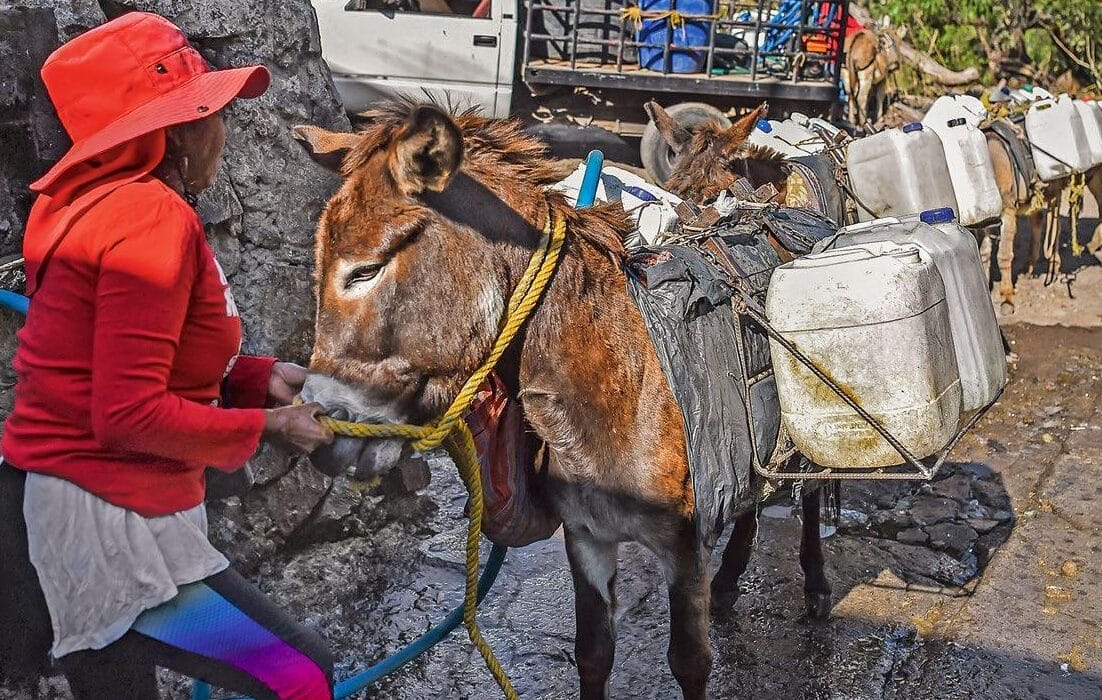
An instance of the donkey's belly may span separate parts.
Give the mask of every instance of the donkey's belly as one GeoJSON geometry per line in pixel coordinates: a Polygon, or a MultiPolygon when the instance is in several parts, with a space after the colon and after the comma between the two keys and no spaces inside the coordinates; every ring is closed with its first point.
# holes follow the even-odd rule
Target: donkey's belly
{"type": "Polygon", "coordinates": [[[557,486],[553,495],[553,500],[567,532],[583,533],[597,540],[607,542],[639,542],[653,551],[662,551],[685,521],[675,508],[665,508],[649,500],[646,493],[628,493],[617,487],[605,487],[590,483],[575,483],[557,486]]]}

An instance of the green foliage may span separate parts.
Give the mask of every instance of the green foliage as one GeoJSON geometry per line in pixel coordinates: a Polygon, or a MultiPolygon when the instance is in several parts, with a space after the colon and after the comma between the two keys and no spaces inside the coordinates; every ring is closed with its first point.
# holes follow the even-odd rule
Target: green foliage
{"type": "Polygon", "coordinates": [[[889,16],[894,27],[906,27],[906,41],[957,71],[972,66],[982,70],[986,81],[992,80],[988,58],[1015,54],[1023,48],[1037,73],[1052,78],[1070,69],[1085,83],[1102,84],[1102,0],[872,0],[866,5],[874,17],[889,16]]]}

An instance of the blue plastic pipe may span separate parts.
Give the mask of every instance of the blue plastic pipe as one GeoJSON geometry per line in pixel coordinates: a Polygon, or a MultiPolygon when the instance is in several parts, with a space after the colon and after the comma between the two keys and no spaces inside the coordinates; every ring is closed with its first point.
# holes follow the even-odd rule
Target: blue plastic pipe
{"type": "Polygon", "coordinates": [[[27,314],[29,307],[29,298],[23,295],[13,292],[5,290],[0,290],[0,305],[15,311],[23,315],[27,314]]]}
{"type": "MultiPolygon", "coordinates": [[[[411,661],[436,645],[462,624],[464,606],[460,605],[452,611],[445,619],[416,640],[389,657],[357,674],[338,683],[335,688],[335,697],[340,700],[363,690],[411,661]]],[[[505,546],[493,545],[479,582],[478,601],[482,601],[492,586],[501,569],[507,550],[505,546]]],[[[210,687],[205,683],[197,681],[193,686],[192,700],[210,700],[210,687]]]]}
{"type": "Polygon", "coordinates": [[[576,203],[576,209],[584,209],[590,207],[594,204],[598,185],[600,181],[601,171],[603,167],[604,156],[601,150],[592,150],[587,156],[585,163],[585,169],[582,183],[576,203]]]}

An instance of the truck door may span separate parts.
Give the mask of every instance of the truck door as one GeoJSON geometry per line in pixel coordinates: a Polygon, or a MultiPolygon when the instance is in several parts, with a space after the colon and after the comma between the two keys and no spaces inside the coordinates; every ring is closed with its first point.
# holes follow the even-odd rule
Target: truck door
{"type": "Polygon", "coordinates": [[[373,103],[402,95],[419,97],[425,94],[456,108],[479,107],[487,116],[508,117],[513,81],[516,34],[515,0],[312,0],[319,22],[323,54],[332,72],[334,81],[348,111],[359,112],[373,103]]]}

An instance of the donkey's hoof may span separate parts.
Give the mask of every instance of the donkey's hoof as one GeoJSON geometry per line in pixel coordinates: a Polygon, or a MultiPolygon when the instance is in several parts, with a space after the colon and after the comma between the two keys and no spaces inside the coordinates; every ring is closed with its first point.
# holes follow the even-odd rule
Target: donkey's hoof
{"type": "Polygon", "coordinates": [[[832,609],[832,595],[830,591],[825,592],[805,591],[805,602],[808,616],[813,619],[820,620],[828,618],[832,609]]]}
{"type": "Polygon", "coordinates": [[[711,612],[713,617],[723,618],[730,614],[737,602],[741,592],[736,586],[733,590],[718,590],[713,588],[711,594],[711,612]]]}
{"type": "Polygon", "coordinates": [[[1004,316],[1014,315],[1016,308],[1012,302],[1004,301],[1000,304],[1000,314],[1004,316]]]}

